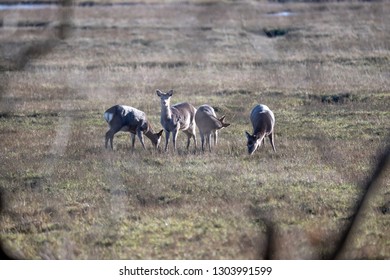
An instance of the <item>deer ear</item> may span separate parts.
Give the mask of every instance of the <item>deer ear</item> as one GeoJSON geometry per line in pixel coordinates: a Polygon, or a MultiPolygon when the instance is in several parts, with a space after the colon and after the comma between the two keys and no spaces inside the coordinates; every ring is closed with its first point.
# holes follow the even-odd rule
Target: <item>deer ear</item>
{"type": "Polygon", "coordinates": [[[245,131],[246,137],[249,139],[251,136],[247,131],[245,131]]]}
{"type": "Polygon", "coordinates": [[[170,96],[174,95],[173,94],[173,89],[171,89],[167,94],[170,96]]]}
{"type": "Polygon", "coordinates": [[[161,136],[164,130],[162,130],[156,134],[158,134],[158,136],[161,136]]]}

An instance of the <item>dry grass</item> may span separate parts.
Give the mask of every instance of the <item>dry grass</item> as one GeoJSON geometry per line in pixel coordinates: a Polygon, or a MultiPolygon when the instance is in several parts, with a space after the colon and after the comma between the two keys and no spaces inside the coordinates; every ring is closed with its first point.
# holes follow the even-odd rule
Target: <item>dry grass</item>
{"type": "MultiPolygon", "coordinates": [[[[0,217],[0,237],[8,253],[17,258],[43,259],[250,259],[266,257],[269,230],[268,223],[273,223],[275,244],[270,257],[281,259],[289,258],[322,259],[332,255],[352,218],[364,184],[384,147],[390,126],[389,7],[384,3],[297,3],[279,4],[263,2],[152,2],[119,7],[95,6],[74,8],[69,35],[65,40],[57,41],[58,10],[20,11],[9,14],[0,11],[0,16],[8,18],[1,34],[1,72],[0,127],[1,139],[0,185],[5,206],[0,217]],[[179,135],[178,153],[160,153],[151,149],[143,151],[138,141],[135,153],[130,153],[129,135],[117,134],[113,151],[104,150],[104,137],[107,127],[102,117],[104,110],[115,104],[126,104],[145,110],[156,130],[159,126],[160,104],[155,92],[157,88],[164,90],[174,88],[173,102],[187,101],[198,107],[206,102],[215,107],[218,115],[225,115],[231,126],[221,131],[219,145],[212,153],[186,152],[184,135],[179,135]],[[256,103],[265,103],[276,113],[276,154],[268,143],[251,158],[246,153],[244,130],[250,130],[249,112],[256,103]],[[28,46],[41,46],[51,41],[50,52],[30,55],[26,64],[17,60],[28,46]],[[11,22],[48,22],[44,27],[17,27],[11,22]],[[269,13],[290,10],[291,16],[276,16],[269,13]],[[270,38],[265,31],[281,35],[270,38]]],[[[389,179],[388,175],[372,200],[355,239],[349,243],[344,259],[390,259],[389,212],[389,179]]]]}

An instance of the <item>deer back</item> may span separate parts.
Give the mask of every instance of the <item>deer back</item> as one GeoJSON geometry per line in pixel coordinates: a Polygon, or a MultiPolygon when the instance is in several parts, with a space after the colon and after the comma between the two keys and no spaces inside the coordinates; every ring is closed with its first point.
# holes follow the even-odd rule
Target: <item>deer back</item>
{"type": "Polygon", "coordinates": [[[180,129],[184,129],[184,130],[191,126],[194,122],[195,118],[196,108],[190,104],[186,102],[176,104],[171,107],[172,115],[172,120],[174,123],[178,123],[180,125],[180,129]]]}
{"type": "Polygon", "coordinates": [[[146,114],[142,111],[130,106],[124,105],[115,105],[107,110],[104,114],[104,116],[110,127],[117,126],[115,127],[120,127],[122,131],[129,131],[135,134],[138,127],[143,131],[147,131],[149,126],[146,114]]]}
{"type": "Polygon", "coordinates": [[[250,118],[253,128],[253,135],[256,135],[260,133],[263,134],[263,133],[267,134],[272,133],[275,122],[275,120],[273,112],[265,105],[260,104],[254,107],[251,113],[250,118]]]}
{"type": "Polygon", "coordinates": [[[195,119],[197,125],[200,131],[204,132],[208,132],[219,129],[223,127],[223,123],[216,116],[214,109],[210,106],[206,104],[199,107],[196,112],[195,119]]]}

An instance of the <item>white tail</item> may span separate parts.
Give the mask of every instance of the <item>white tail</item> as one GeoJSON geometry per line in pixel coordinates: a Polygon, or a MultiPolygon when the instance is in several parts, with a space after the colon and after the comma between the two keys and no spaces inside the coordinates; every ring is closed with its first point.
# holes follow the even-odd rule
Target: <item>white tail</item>
{"type": "Polygon", "coordinates": [[[213,133],[214,139],[214,146],[216,146],[218,141],[218,130],[229,126],[230,124],[224,122],[225,115],[218,119],[213,108],[206,104],[199,107],[196,112],[195,117],[196,124],[199,130],[201,139],[202,147],[203,152],[204,150],[204,143],[206,138],[206,146],[207,144],[211,153],[211,136],[213,133]]]}
{"type": "Polygon", "coordinates": [[[265,105],[260,104],[255,106],[252,110],[250,115],[250,119],[253,127],[253,133],[252,135],[247,132],[246,131],[248,152],[251,156],[259,146],[260,147],[263,142],[264,144],[264,139],[267,135],[269,138],[273,149],[276,153],[274,142],[274,130],[275,120],[273,112],[265,105]]]}
{"type": "Polygon", "coordinates": [[[105,146],[107,149],[108,141],[110,141],[111,150],[113,147],[113,138],[116,133],[120,131],[130,132],[132,143],[132,150],[134,150],[135,140],[136,133],[144,149],[145,149],[143,135],[147,136],[151,141],[154,147],[158,148],[163,130],[157,133],[154,132],[144,112],[132,107],[123,105],[115,105],[107,110],[104,114],[104,118],[109,125],[109,129],[106,133],[105,138],[105,146]]]}
{"type": "Polygon", "coordinates": [[[114,115],[115,114],[108,111],[107,110],[104,114],[104,118],[108,124],[109,123],[110,123],[113,118],[114,115]]]}
{"type": "Polygon", "coordinates": [[[173,147],[176,151],[176,142],[178,131],[181,130],[186,134],[188,138],[187,143],[187,150],[190,144],[190,139],[193,138],[195,147],[196,149],[196,129],[195,118],[196,108],[190,104],[186,102],[170,106],[170,99],[173,94],[173,90],[171,90],[167,93],[157,90],[157,94],[161,100],[161,123],[166,133],[166,137],[165,152],[168,148],[169,139],[171,131],[173,135],[173,147]]]}

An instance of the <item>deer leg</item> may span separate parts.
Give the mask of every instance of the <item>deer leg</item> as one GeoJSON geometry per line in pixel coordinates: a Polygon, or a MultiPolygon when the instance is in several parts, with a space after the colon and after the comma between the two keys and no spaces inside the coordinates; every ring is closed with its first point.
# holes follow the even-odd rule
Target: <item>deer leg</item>
{"type": "Polygon", "coordinates": [[[214,137],[214,146],[217,146],[218,138],[218,132],[216,129],[213,134],[215,135],[213,135],[214,137]]]}
{"type": "Polygon", "coordinates": [[[178,135],[178,130],[175,130],[173,133],[173,145],[174,151],[176,151],[177,145],[176,146],[176,142],[178,135]]]}
{"type": "Polygon", "coordinates": [[[263,143],[264,145],[265,140],[263,139],[267,136],[265,135],[267,134],[263,133],[257,136],[258,138],[256,142],[257,148],[260,149],[262,145],[263,143]]]}
{"type": "Polygon", "coordinates": [[[192,131],[192,136],[194,141],[195,151],[197,147],[196,130],[195,127],[194,125],[192,131]]]}
{"type": "MultiPolygon", "coordinates": [[[[105,148],[107,149],[108,144],[109,140],[110,138],[111,140],[111,130],[110,130],[106,132],[105,137],[105,148]]],[[[112,140],[111,142],[111,149],[112,147],[112,140]]]]}
{"type": "Polygon", "coordinates": [[[113,151],[113,138],[116,133],[121,129],[117,127],[112,127],[106,132],[105,139],[105,148],[107,148],[108,141],[110,141],[110,146],[113,151]]]}
{"type": "Polygon", "coordinates": [[[269,136],[270,141],[273,149],[275,153],[276,151],[274,143],[274,133],[273,130],[269,136]]]}
{"type": "Polygon", "coordinates": [[[166,135],[165,139],[166,143],[165,141],[165,151],[167,151],[168,147],[169,140],[170,134],[170,132],[166,130],[165,133],[165,137],[166,135]]]}
{"type": "Polygon", "coordinates": [[[189,134],[187,134],[187,150],[188,150],[190,145],[191,135],[189,134]]]}
{"type": "Polygon", "coordinates": [[[189,149],[191,137],[192,138],[194,139],[195,148],[196,150],[196,138],[195,134],[194,134],[190,131],[186,130],[188,131],[184,131],[188,138],[187,139],[187,150],[189,149]]]}
{"type": "Polygon", "coordinates": [[[131,141],[132,151],[133,152],[134,152],[135,142],[135,134],[134,134],[130,132],[131,141]]]}
{"type": "Polygon", "coordinates": [[[204,151],[204,144],[205,138],[203,133],[201,131],[200,135],[201,139],[201,146],[203,153],[204,151]]]}
{"type": "MultiPolygon", "coordinates": [[[[144,150],[146,150],[144,142],[143,133],[140,129],[137,129],[137,135],[140,140],[141,143],[144,150]]],[[[134,138],[135,140],[135,135],[134,138]]],[[[134,146],[133,147],[134,149],[134,146]]]]}
{"type": "Polygon", "coordinates": [[[206,146],[208,146],[209,150],[210,153],[211,151],[211,133],[210,133],[208,134],[207,135],[206,142],[206,146]]]}
{"type": "Polygon", "coordinates": [[[173,134],[172,136],[173,144],[173,148],[175,152],[176,150],[176,142],[178,133],[178,129],[177,128],[171,133],[173,134]]]}

